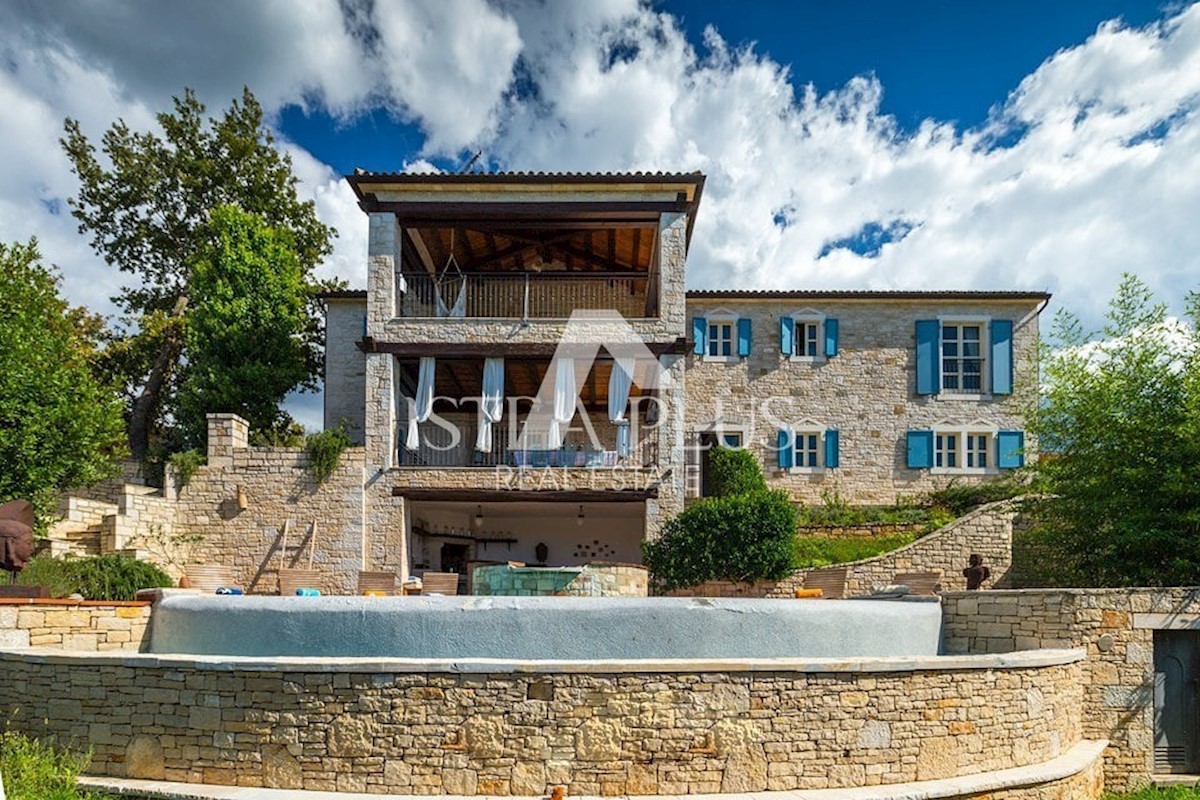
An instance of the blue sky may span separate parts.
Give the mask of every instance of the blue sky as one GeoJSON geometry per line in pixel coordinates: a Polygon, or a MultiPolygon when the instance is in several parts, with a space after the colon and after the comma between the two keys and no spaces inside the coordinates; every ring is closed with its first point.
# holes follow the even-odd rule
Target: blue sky
{"type": "MultiPolygon", "coordinates": [[[[0,2],[0,241],[38,239],[47,258],[62,269],[67,296],[106,314],[126,276],[97,258],[64,209],[78,187],[56,142],[69,115],[96,139],[119,116],[135,129],[154,129],[154,115],[187,85],[216,111],[249,86],[264,105],[300,180],[299,190],[338,233],[335,249],[319,271],[361,287],[365,282],[366,222],[342,176],[355,166],[384,170],[456,169],[475,151],[489,167],[537,170],[699,170],[709,176],[689,255],[689,287],[700,288],[1026,289],[1054,292],[1050,312],[1066,306],[1096,325],[1122,272],[1136,272],[1177,311],[1200,279],[1200,26],[1200,4],[1137,2],[971,2],[707,3],[696,0],[504,0],[260,0],[248,3],[140,0],[0,2]]],[[[318,400],[311,397],[292,407],[310,425],[317,418],[318,400]]]]}

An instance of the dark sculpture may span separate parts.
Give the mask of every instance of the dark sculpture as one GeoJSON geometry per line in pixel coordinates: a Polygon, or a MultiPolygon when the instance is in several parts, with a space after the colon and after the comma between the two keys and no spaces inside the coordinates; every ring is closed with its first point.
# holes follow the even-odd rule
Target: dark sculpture
{"type": "Polygon", "coordinates": [[[983,557],[978,554],[971,554],[969,557],[969,566],[962,571],[967,580],[967,590],[978,590],[984,582],[990,578],[990,569],[983,564],[983,557]]]}
{"type": "Polygon", "coordinates": [[[34,508],[28,501],[14,500],[0,506],[0,567],[10,573],[10,583],[15,582],[16,574],[22,570],[33,554],[34,546],[33,528],[34,522],[34,508]]]}
{"type": "Polygon", "coordinates": [[[535,548],[535,556],[539,564],[545,564],[548,557],[548,548],[546,544],[542,543],[538,543],[535,548]]]}

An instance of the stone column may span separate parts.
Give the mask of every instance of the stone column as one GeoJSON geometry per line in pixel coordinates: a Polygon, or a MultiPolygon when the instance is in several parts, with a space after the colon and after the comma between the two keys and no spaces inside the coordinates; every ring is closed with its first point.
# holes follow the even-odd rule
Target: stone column
{"type": "Polygon", "coordinates": [[[688,215],[683,213],[665,213],[660,216],[659,231],[659,249],[658,256],[660,292],[660,316],[668,330],[678,336],[686,336],[686,256],[688,215]]]}
{"type": "Polygon", "coordinates": [[[206,452],[208,465],[216,467],[230,467],[233,463],[234,450],[248,448],[248,422],[236,414],[228,413],[210,413],[206,415],[207,427],[207,448],[206,452]]]}
{"type": "Polygon", "coordinates": [[[384,338],[387,322],[397,316],[396,273],[400,263],[401,229],[393,213],[370,213],[369,218],[368,267],[367,288],[367,336],[378,340],[384,338]]]}

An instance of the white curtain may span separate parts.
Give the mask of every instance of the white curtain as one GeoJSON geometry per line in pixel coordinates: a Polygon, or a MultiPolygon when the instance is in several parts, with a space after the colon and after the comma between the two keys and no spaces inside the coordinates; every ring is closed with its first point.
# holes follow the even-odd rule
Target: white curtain
{"type": "Polygon", "coordinates": [[[563,427],[569,424],[575,413],[576,399],[575,364],[572,358],[558,358],[554,360],[556,365],[554,392],[554,403],[553,414],[548,426],[548,446],[551,450],[559,448],[563,445],[563,427]]]}
{"type": "Polygon", "coordinates": [[[492,425],[500,422],[502,418],[504,395],[504,360],[500,358],[485,358],[482,380],[482,387],[479,411],[479,423],[475,449],[481,452],[492,452],[492,425]]]}
{"type": "Polygon", "coordinates": [[[632,384],[633,361],[629,359],[615,359],[613,365],[608,384],[608,414],[610,422],[616,423],[624,421],[632,384]]]}
{"type": "Polygon", "coordinates": [[[410,405],[410,411],[406,441],[406,447],[410,450],[418,450],[420,443],[419,424],[428,420],[432,410],[435,386],[435,372],[436,362],[433,357],[421,357],[419,365],[418,383],[415,397],[410,405]]]}

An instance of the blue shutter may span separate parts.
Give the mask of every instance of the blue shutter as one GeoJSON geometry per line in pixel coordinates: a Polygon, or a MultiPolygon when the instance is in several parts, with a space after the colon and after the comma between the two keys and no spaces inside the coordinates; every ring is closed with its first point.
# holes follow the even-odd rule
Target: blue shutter
{"type": "Polygon", "coordinates": [[[751,320],[748,318],[741,318],[737,320],[738,342],[738,355],[742,357],[749,356],[751,347],[751,320]]]}
{"type": "Polygon", "coordinates": [[[1012,340],[1013,330],[1013,324],[1011,320],[992,320],[990,325],[991,331],[991,391],[995,394],[1011,394],[1013,390],[1013,344],[1012,340]]]}
{"type": "Polygon", "coordinates": [[[790,317],[780,317],[780,350],[782,354],[791,356],[794,351],[793,339],[794,331],[794,320],[790,317]]]}
{"type": "Polygon", "coordinates": [[[786,429],[778,429],[777,444],[778,466],[782,469],[788,469],[792,467],[794,462],[794,454],[792,432],[786,429]]]}
{"type": "Polygon", "coordinates": [[[909,430],[907,434],[907,466],[911,469],[929,468],[933,466],[933,432],[929,430],[909,430]]]}
{"type": "Polygon", "coordinates": [[[839,468],[839,431],[836,429],[828,429],[825,433],[825,468],[839,468]]]}
{"type": "Polygon", "coordinates": [[[1024,431],[1003,430],[998,432],[996,439],[997,443],[997,466],[1002,469],[1016,469],[1024,466],[1024,431]]]}
{"type": "Polygon", "coordinates": [[[835,357],[838,353],[838,344],[839,324],[837,319],[826,318],[824,321],[825,353],[825,357],[835,357]]]}
{"type": "Polygon", "coordinates": [[[939,351],[940,323],[936,320],[917,320],[916,325],[916,393],[922,395],[930,395],[939,393],[941,380],[939,351]]]}
{"type": "Polygon", "coordinates": [[[707,328],[707,323],[704,317],[693,317],[693,353],[697,355],[704,355],[706,346],[707,328]]]}

